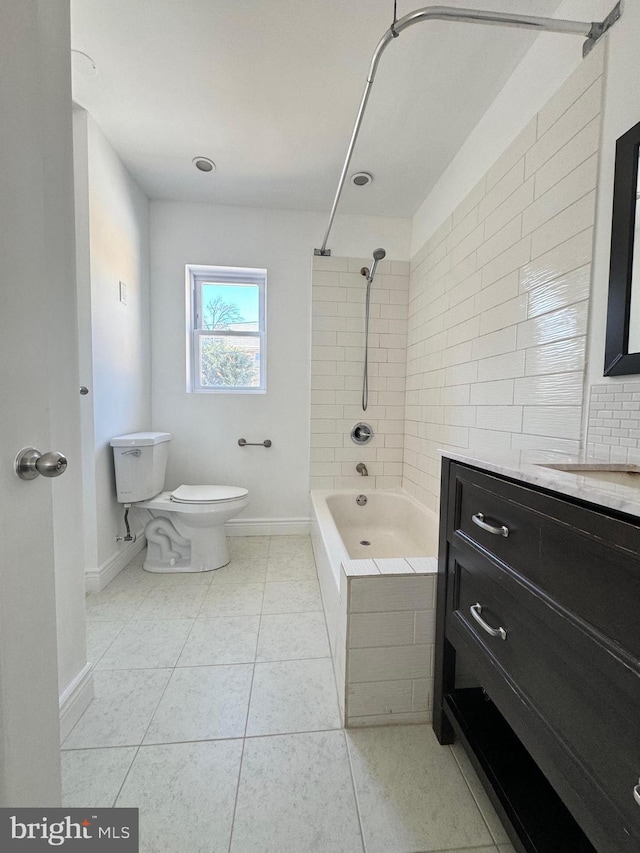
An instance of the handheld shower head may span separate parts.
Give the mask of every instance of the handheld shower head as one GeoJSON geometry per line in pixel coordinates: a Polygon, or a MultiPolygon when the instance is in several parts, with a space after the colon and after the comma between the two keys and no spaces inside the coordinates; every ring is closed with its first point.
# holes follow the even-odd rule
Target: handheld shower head
{"type": "Polygon", "coordinates": [[[383,248],[378,248],[373,251],[373,264],[371,270],[366,267],[361,268],[361,274],[366,277],[367,281],[365,305],[365,351],[363,377],[362,404],[363,411],[366,411],[368,404],[368,347],[369,325],[370,303],[370,292],[378,262],[386,256],[386,252],[383,248]]]}
{"type": "Polygon", "coordinates": [[[374,262],[370,271],[368,267],[361,267],[360,274],[366,277],[369,284],[372,282],[376,270],[377,264],[380,260],[384,259],[386,255],[386,251],[381,248],[377,248],[372,252],[374,262]]]}
{"type": "Polygon", "coordinates": [[[371,282],[373,280],[378,262],[383,259],[386,255],[386,251],[382,248],[378,248],[373,251],[373,258],[374,260],[369,277],[368,277],[371,282]]]}

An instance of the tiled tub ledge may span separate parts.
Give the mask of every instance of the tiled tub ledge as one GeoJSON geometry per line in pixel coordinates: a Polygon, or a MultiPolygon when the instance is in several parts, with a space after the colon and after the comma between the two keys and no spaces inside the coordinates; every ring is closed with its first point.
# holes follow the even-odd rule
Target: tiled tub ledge
{"type": "Polygon", "coordinates": [[[428,722],[431,718],[433,686],[433,660],[435,625],[435,599],[437,560],[434,556],[410,558],[345,560],[341,562],[340,597],[342,615],[333,648],[335,670],[343,722],[346,727],[428,722]]]}

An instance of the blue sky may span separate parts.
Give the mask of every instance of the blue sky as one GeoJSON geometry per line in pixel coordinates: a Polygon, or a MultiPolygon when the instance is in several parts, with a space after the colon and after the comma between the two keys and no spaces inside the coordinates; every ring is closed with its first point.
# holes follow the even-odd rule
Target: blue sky
{"type": "Polygon", "coordinates": [[[249,322],[257,322],[259,318],[259,287],[255,285],[239,285],[205,284],[203,288],[203,304],[205,308],[209,301],[221,296],[223,301],[235,305],[240,312],[244,321],[249,322]]]}

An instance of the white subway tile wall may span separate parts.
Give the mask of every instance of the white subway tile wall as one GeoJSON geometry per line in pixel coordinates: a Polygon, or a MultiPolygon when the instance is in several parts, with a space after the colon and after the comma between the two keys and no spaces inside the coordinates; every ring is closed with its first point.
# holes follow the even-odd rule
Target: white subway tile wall
{"type": "MultiPolygon", "coordinates": [[[[576,453],[580,448],[585,357],[602,92],[603,50],[601,45],[577,70],[510,146],[456,210],[442,224],[412,260],[409,291],[403,488],[431,509],[438,509],[441,448],[506,450],[554,448],[576,453]]],[[[640,436],[640,395],[633,427],[625,427],[616,415],[616,429],[607,426],[599,408],[590,423],[592,445],[611,453],[637,447],[640,436]]],[[[600,402],[601,392],[593,392],[592,407],[600,402]]]]}
{"type": "Polygon", "coordinates": [[[586,444],[588,454],[604,461],[640,463],[640,381],[613,384],[592,385],[589,406],[586,444]]]}
{"type": "Polygon", "coordinates": [[[362,267],[371,267],[372,258],[315,257],[313,272],[312,346],[311,363],[311,445],[310,480],[312,489],[357,488],[363,483],[356,469],[357,462],[365,462],[369,475],[367,483],[368,488],[392,488],[401,486],[402,477],[409,266],[408,262],[385,260],[379,263],[371,291],[369,335],[369,403],[366,413],[361,408],[364,344],[366,279],[359,273],[362,267]],[[374,438],[366,446],[357,446],[350,438],[351,428],[360,421],[365,421],[373,426],[374,438]]]}

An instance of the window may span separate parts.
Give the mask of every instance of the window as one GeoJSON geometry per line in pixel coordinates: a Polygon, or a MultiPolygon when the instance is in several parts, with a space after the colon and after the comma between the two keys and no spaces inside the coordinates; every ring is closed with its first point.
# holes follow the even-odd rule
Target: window
{"type": "Polygon", "coordinates": [[[186,265],[186,278],[188,330],[187,337],[187,390],[193,392],[262,393],[266,391],[266,270],[259,269],[186,265]]]}

